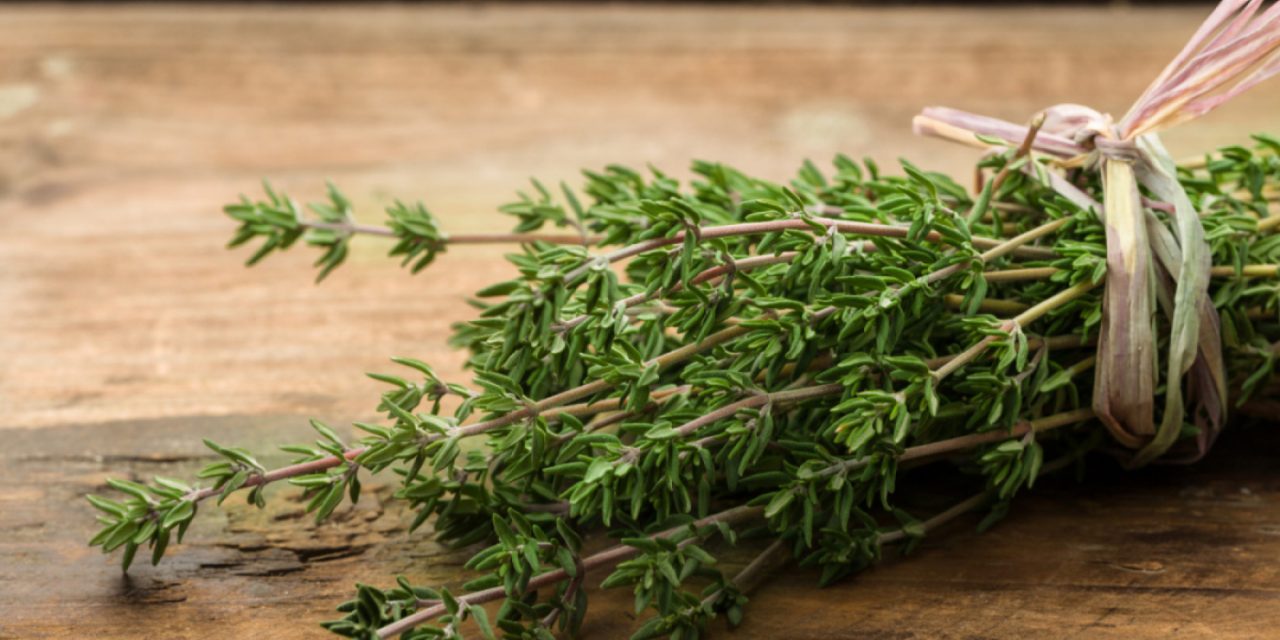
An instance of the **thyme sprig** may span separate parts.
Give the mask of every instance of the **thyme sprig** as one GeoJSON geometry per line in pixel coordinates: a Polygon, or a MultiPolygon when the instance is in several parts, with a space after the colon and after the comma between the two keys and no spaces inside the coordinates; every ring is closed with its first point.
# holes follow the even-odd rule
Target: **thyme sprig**
{"type": "MultiPolygon", "coordinates": [[[[788,186],[770,183],[715,163],[696,163],[687,189],[660,171],[648,176],[617,166],[588,174],[582,196],[540,188],[504,209],[518,219],[513,235],[449,236],[421,205],[393,204],[385,227],[356,224],[349,200],[335,188],[309,219],[292,199],[269,188],[265,200],[226,207],[241,227],[232,244],[263,239],[251,262],[303,240],[321,249],[321,278],[342,263],[351,237],[362,234],[393,238],[392,253],[419,270],[451,243],[509,240],[520,248],[508,257],[517,275],[477,292],[479,317],[456,328],[453,342],[469,351],[474,386],[445,382],[423,361],[396,358],[406,373],[370,375],[389,386],[377,404],[386,421],[353,426],[363,434],[352,442],[315,420],[316,442],[286,447],[294,464],[269,471],[248,451],[207,443],[218,460],[197,474],[200,485],[159,477],[151,484],[111,481],[124,499],[89,497],[104,525],[92,544],[123,551],[125,568],[143,547],[156,563],[187,529],[201,504],[244,490],[251,504],[263,505],[268,484],[287,479],[308,495],[307,509],[322,520],[362,493],[362,478],[390,470],[417,528],[430,521],[440,539],[479,548],[469,565],[480,577],[459,589],[362,586],[327,629],[347,637],[457,637],[474,626],[482,636],[541,638],[578,629],[586,612],[586,579],[635,591],[637,613],[652,611],[635,636],[698,637],[715,615],[741,621],[748,589],[765,569],[787,562],[818,568],[825,583],[878,561],[889,544],[908,550],[931,530],[967,511],[986,509],[988,526],[1021,490],[1105,443],[1091,410],[1093,356],[1107,274],[1104,231],[1094,207],[1102,186],[1086,179],[1077,184],[1083,199],[1063,196],[1043,159],[1012,145],[980,161],[979,172],[992,175],[975,196],[947,178],[903,163],[903,176],[884,176],[875,164],[838,157],[830,174],[808,163],[788,186]],[[946,462],[977,492],[950,509],[920,517],[906,509],[915,467],[946,462]],[[769,538],[762,553],[735,577],[722,574],[717,550],[757,536],[769,538]],[[606,529],[619,544],[592,555],[583,552],[583,537],[606,529]],[[463,447],[467,438],[483,438],[484,447],[463,447]]],[[[1222,338],[1236,404],[1271,382],[1280,348],[1280,253],[1270,199],[1280,181],[1276,139],[1258,135],[1256,148],[1230,147],[1177,177],[1199,210],[1213,260],[1211,298],[1222,319],[1222,338]]]]}

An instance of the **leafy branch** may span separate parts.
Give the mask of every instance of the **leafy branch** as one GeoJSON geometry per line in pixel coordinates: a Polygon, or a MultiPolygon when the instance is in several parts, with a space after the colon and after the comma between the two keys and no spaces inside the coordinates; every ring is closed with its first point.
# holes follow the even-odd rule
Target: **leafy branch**
{"type": "Polygon", "coordinates": [[[408,204],[398,201],[386,209],[388,220],[386,227],[356,223],[352,202],[333,184],[328,184],[328,202],[310,204],[305,208],[317,217],[308,220],[303,207],[287,195],[280,193],[264,182],[267,199],[256,202],[243,195],[239,202],[224,206],[224,213],[241,224],[227,246],[236,247],[261,237],[262,243],[246,262],[250,267],[274,252],[288,249],[300,239],[309,245],[324,250],[314,265],[319,268],[318,283],[348,258],[350,239],[359,234],[398,240],[389,255],[402,257],[402,263],[416,273],[427,266],[450,245],[538,243],[588,245],[598,240],[590,236],[569,234],[521,233],[495,233],[449,234],[441,230],[435,217],[422,203],[408,204]]]}
{"type": "MultiPolygon", "coordinates": [[[[452,343],[468,351],[471,384],[443,381],[426,362],[397,357],[400,372],[369,374],[387,387],[377,402],[384,419],[354,424],[355,438],[314,420],[315,442],[284,447],[293,463],[269,470],[249,451],[206,442],[214,458],[191,483],[162,477],[149,484],[112,480],[119,499],[89,496],[103,526],[90,543],[122,554],[126,570],[142,547],[158,562],[185,533],[202,505],[241,492],[259,508],[279,480],[301,488],[308,511],[321,521],[357,499],[371,476],[383,476],[414,519],[451,545],[478,545],[467,567],[478,576],[458,589],[361,585],[326,629],[350,637],[458,638],[473,626],[485,637],[542,638],[575,633],[586,616],[588,579],[634,591],[640,637],[700,638],[716,615],[740,623],[751,587],[781,566],[813,567],[826,583],[876,563],[890,544],[908,552],[925,536],[966,513],[983,510],[988,527],[1045,473],[1083,463],[1107,443],[1097,421],[1093,375],[1108,364],[1094,355],[1109,312],[1102,303],[1114,280],[1100,207],[1105,185],[1042,149],[1068,148],[1041,122],[1008,138],[979,162],[979,193],[905,162],[898,177],[839,156],[827,172],[808,162],[786,186],[758,179],[721,164],[698,162],[687,186],[656,170],[647,175],[617,165],[586,174],[582,189],[535,187],[505,207],[516,229],[504,234],[448,235],[423,205],[392,204],[385,227],[358,224],[350,201],[332,186],[327,202],[306,209],[268,187],[265,201],[242,200],[226,210],[240,225],[231,244],[261,241],[250,262],[303,241],[321,250],[320,278],[344,262],[354,235],[394,239],[392,255],[419,271],[454,243],[511,242],[512,277],[476,292],[477,317],[456,327],[452,343]],[[970,497],[927,517],[912,514],[910,495],[929,489],[916,467],[944,466],[970,497]],[[734,577],[721,573],[720,551],[741,540],[761,538],[758,554],[734,577]],[[614,539],[602,552],[584,553],[584,541],[596,535],[614,539]]],[[[1235,406],[1274,388],[1280,330],[1280,245],[1271,211],[1280,170],[1274,139],[1259,136],[1256,148],[1230,147],[1204,162],[1177,170],[1177,180],[1199,212],[1209,254],[1207,303],[1220,316],[1225,379],[1235,406]]],[[[1153,229],[1170,222],[1178,209],[1149,190],[1139,202],[1153,229]]],[[[1171,336],[1176,298],[1158,298],[1148,319],[1155,335],[1171,336]]],[[[1199,451],[1209,426],[1186,424],[1170,449],[1177,456],[1199,451]]],[[[1165,373],[1158,389],[1180,386],[1165,373]]]]}

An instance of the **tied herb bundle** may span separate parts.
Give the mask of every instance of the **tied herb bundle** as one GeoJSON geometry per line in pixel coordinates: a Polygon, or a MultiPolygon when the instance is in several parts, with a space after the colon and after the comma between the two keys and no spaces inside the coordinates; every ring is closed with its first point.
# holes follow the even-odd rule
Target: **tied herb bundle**
{"type": "Polygon", "coordinates": [[[501,209],[519,221],[511,234],[450,235],[422,204],[392,204],[385,227],[356,224],[352,202],[331,186],[328,201],[305,209],[278,191],[225,207],[240,226],[231,244],[261,241],[249,263],[301,242],[320,249],[320,279],[342,263],[356,234],[393,237],[392,253],[417,272],[454,244],[512,242],[514,277],[476,292],[479,317],[456,328],[452,343],[468,351],[472,385],[441,380],[424,361],[396,357],[399,372],[369,374],[389,386],[377,405],[384,422],[354,425],[363,435],[352,441],[317,420],[315,444],[283,447],[299,459],[270,471],[246,450],[205,442],[218,458],[191,483],[160,477],[151,485],[112,480],[125,499],[90,498],[104,527],[90,543],[122,552],[126,569],[143,547],[157,563],[206,502],[242,491],[260,507],[268,484],[283,480],[302,488],[318,521],[360,496],[363,475],[385,473],[414,514],[411,529],[428,524],[442,540],[477,549],[468,565],[478,577],[456,590],[399,580],[393,588],[362,585],[326,628],[345,637],[457,638],[472,630],[484,637],[542,638],[575,633],[587,612],[587,583],[632,590],[644,620],[635,637],[699,638],[716,615],[740,622],[748,589],[769,571],[790,563],[816,568],[824,584],[869,566],[890,549],[909,550],[931,531],[965,512],[982,509],[986,527],[1042,475],[1075,465],[1090,451],[1108,450],[1136,467],[1171,451],[1188,460],[1204,453],[1228,410],[1270,387],[1280,349],[1280,212],[1280,140],[1265,135],[1175,168],[1157,144],[1154,128],[1197,115],[1280,68],[1269,56],[1280,46],[1280,12],[1250,1],[1224,3],[1119,127],[1098,113],[1057,107],[1022,128],[960,112],[930,109],[916,122],[919,130],[986,146],[975,191],[903,161],[901,177],[841,156],[825,171],[809,163],[785,186],[750,177],[723,164],[695,162],[692,183],[616,166],[588,173],[581,192],[540,185],[501,209]],[[923,465],[949,468],[970,493],[947,508],[922,513],[907,498],[923,465]],[[758,554],[737,573],[722,573],[716,554],[745,540],[758,554]]]}

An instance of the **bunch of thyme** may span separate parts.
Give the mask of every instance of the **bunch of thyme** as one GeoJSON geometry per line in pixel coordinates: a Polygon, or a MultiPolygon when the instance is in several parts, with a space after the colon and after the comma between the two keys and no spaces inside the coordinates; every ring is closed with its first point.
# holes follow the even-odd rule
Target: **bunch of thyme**
{"type": "MultiPolygon", "coordinates": [[[[457,326],[451,342],[469,352],[472,385],[441,380],[426,362],[396,357],[399,372],[369,374],[388,385],[377,406],[385,422],[353,425],[364,435],[353,441],[317,420],[314,444],[283,447],[298,457],[292,466],[268,470],[249,451],[206,442],[219,460],[201,470],[196,484],[158,477],[152,485],[112,480],[124,499],[90,496],[104,528],[90,543],[122,552],[125,568],[144,546],[158,563],[175,535],[179,541],[202,503],[246,489],[249,503],[263,505],[265,485],[283,480],[302,488],[318,521],[361,495],[362,477],[389,471],[414,515],[412,530],[429,522],[439,539],[477,550],[467,565],[478,577],[457,590],[413,585],[402,579],[387,589],[362,584],[326,629],[349,638],[459,638],[473,627],[482,637],[545,638],[578,630],[587,611],[587,580],[634,591],[636,613],[650,612],[634,637],[699,638],[716,615],[740,622],[747,591],[763,573],[788,563],[817,568],[824,584],[876,563],[888,548],[910,549],[933,529],[963,513],[984,509],[986,527],[1043,474],[1074,465],[1088,452],[1118,447],[1094,414],[1096,351],[1110,276],[1103,179],[1087,165],[1066,166],[1037,147],[1038,120],[1017,140],[979,133],[991,150],[979,163],[976,195],[949,178],[903,162],[901,177],[840,155],[825,172],[807,161],[789,184],[769,183],[719,163],[695,162],[687,185],[663,173],[612,166],[586,174],[582,189],[534,187],[501,210],[518,220],[512,234],[451,236],[423,205],[393,204],[385,226],[356,225],[351,202],[332,186],[326,203],[304,207],[275,191],[225,207],[240,226],[231,244],[262,241],[250,262],[301,242],[318,248],[321,279],[342,263],[354,235],[394,237],[393,254],[417,272],[454,244],[511,242],[513,277],[477,291],[478,318],[457,326]],[[913,512],[900,497],[925,464],[951,467],[972,495],[939,512],[913,512]],[[746,538],[763,538],[760,555],[734,576],[720,572],[716,554],[746,538]],[[604,535],[616,544],[589,554],[584,538],[604,535]]],[[[1234,407],[1273,383],[1280,345],[1280,212],[1280,140],[1259,134],[1251,147],[1232,146],[1176,169],[1175,178],[1202,226],[1205,255],[1211,259],[1207,289],[1223,351],[1222,379],[1234,407]]],[[[1162,289],[1150,316],[1154,348],[1165,354],[1179,338],[1175,300],[1162,289]]],[[[1157,225],[1175,224],[1179,209],[1145,189],[1139,210],[1157,225]]],[[[1179,418],[1170,449],[1202,450],[1206,426],[1179,418]]],[[[1162,400],[1181,382],[1162,380],[1152,388],[1162,400]]]]}

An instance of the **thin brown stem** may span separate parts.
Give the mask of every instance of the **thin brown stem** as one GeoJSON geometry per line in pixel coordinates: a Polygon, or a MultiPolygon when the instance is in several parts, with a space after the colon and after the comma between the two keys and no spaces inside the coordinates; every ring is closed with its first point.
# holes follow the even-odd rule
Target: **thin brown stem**
{"type": "MultiPolygon", "coordinates": [[[[985,297],[980,301],[977,311],[985,313],[1008,315],[1019,313],[1028,309],[1030,305],[1016,301],[985,297]]],[[[946,294],[942,297],[944,302],[950,309],[963,309],[967,307],[964,296],[957,294],[946,294]]]]}
{"type": "Polygon", "coordinates": [[[544,503],[525,502],[521,505],[521,509],[527,512],[536,513],[550,513],[562,516],[568,516],[571,509],[571,504],[567,501],[556,501],[558,502],[544,503]]]}
{"type": "MultiPolygon", "coordinates": [[[[538,415],[546,411],[609,389],[611,385],[605,380],[596,380],[545,398],[524,408],[487,420],[459,428],[452,435],[458,437],[474,436],[487,431],[512,424],[520,420],[538,415]]],[[[645,362],[644,367],[655,366],[661,371],[746,333],[748,328],[737,326],[731,326],[712,334],[697,342],[685,345],[645,362]]]]}
{"type": "Polygon", "coordinates": [[[553,244],[580,245],[593,245],[599,242],[600,238],[596,236],[584,236],[577,234],[508,233],[507,233],[474,233],[470,234],[446,234],[443,239],[444,244],[491,244],[526,243],[541,242],[553,244]]]}
{"type": "MultiPolygon", "coordinates": [[[[1034,267],[1013,269],[988,271],[983,274],[985,279],[989,282],[1016,282],[1047,279],[1062,270],[1055,267],[1034,267]]],[[[1210,275],[1214,277],[1280,277],[1280,264],[1254,264],[1246,265],[1238,271],[1234,265],[1222,265],[1210,267],[1210,275]]],[[[1280,216],[1275,216],[1276,221],[1280,221],[1280,216]]]]}
{"type": "MultiPolygon", "coordinates": [[[[823,217],[793,218],[758,222],[750,222],[697,228],[696,238],[707,239],[757,235],[788,230],[812,231],[812,225],[817,224],[843,233],[868,236],[903,238],[909,234],[909,227],[844,220],[823,217]]],[[[591,259],[566,274],[565,281],[573,283],[599,262],[612,263],[663,247],[683,243],[687,232],[680,231],[670,236],[650,239],[610,251],[591,259]]],[[[1008,246],[1007,252],[1016,252],[1025,257],[1040,259],[1050,259],[1057,256],[1052,250],[1036,247],[1019,248],[1021,244],[1008,246]]],[[[975,246],[982,248],[995,248],[1007,245],[1007,241],[973,236],[972,241],[975,246]]],[[[924,239],[933,242],[942,241],[942,235],[931,231],[924,239]]]]}
{"type": "Polygon", "coordinates": [[[983,277],[990,283],[1019,282],[1033,280],[1041,280],[1046,279],[1059,272],[1057,267],[1034,267],[1032,268],[1024,268],[987,271],[983,273],[983,277]]]}
{"type": "MultiPolygon", "coordinates": [[[[992,491],[988,490],[979,493],[933,516],[921,523],[923,530],[927,533],[982,505],[992,497],[992,491]]],[[[1040,477],[1060,470],[1076,459],[1076,455],[1067,455],[1045,464],[1039,472],[1040,477]]],[[[877,541],[882,545],[903,540],[907,537],[906,531],[902,529],[881,534],[877,541]]]]}
{"type": "MultiPolygon", "coordinates": [[[[352,461],[358,456],[366,451],[368,447],[360,447],[347,450],[342,457],[332,456],[292,465],[253,475],[248,478],[241,488],[249,488],[299,476],[315,473],[352,461]]],[[[197,503],[210,497],[222,494],[220,489],[212,487],[194,491],[185,498],[197,503]]]]}
{"type": "Polygon", "coordinates": [[[336,231],[340,233],[370,235],[384,237],[399,237],[392,229],[386,227],[374,225],[366,225],[349,222],[337,223],[332,223],[317,221],[300,221],[298,225],[306,229],[329,230],[336,231]]]}
{"type": "Polygon", "coordinates": [[[575,573],[571,578],[566,587],[561,598],[561,604],[554,607],[552,611],[541,620],[541,626],[547,629],[551,629],[555,623],[564,612],[566,608],[566,603],[572,602],[577,592],[585,581],[586,573],[586,568],[580,556],[574,555],[575,573]]]}
{"type": "MultiPolygon", "coordinates": [[[[1032,323],[1050,311],[1079,297],[1096,287],[1097,283],[1084,281],[1059,292],[1019,313],[1016,317],[1001,324],[1000,329],[1007,334],[1032,323]]],[[[988,335],[933,372],[935,381],[940,381],[977,357],[1002,336],[988,335]]]]}
{"type": "MultiPolygon", "coordinates": [[[[600,401],[562,406],[546,413],[545,418],[556,418],[563,415],[568,415],[576,417],[583,417],[620,409],[623,398],[608,398],[600,401]]],[[[656,401],[665,400],[672,396],[687,392],[692,389],[691,385],[683,385],[675,387],[660,389],[650,393],[650,400],[656,401]]]]}
{"type": "MultiPolygon", "coordinates": [[[[689,280],[691,285],[700,284],[728,274],[735,271],[745,271],[775,264],[780,264],[789,262],[795,258],[798,252],[783,252],[777,255],[753,256],[737,260],[732,265],[720,265],[706,269],[689,280]]],[[[649,301],[658,296],[660,292],[636,294],[622,300],[622,305],[627,308],[649,301]]],[[[555,325],[555,329],[559,331],[565,331],[573,328],[585,322],[590,316],[584,314],[555,325]]],[[[683,289],[683,284],[677,283],[668,293],[674,293],[683,289]]]]}
{"type": "Polygon", "coordinates": [[[838,394],[843,390],[843,386],[837,383],[832,383],[770,393],[759,393],[722,407],[685,423],[674,430],[678,436],[685,437],[695,432],[700,428],[732,416],[744,409],[755,408],[775,403],[800,401],[838,394]]]}
{"type": "Polygon", "coordinates": [[[1059,292],[1032,306],[1011,321],[1022,327],[1029,325],[1050,311],[1082,296],[1101,284],[1101,282],[1083,281],[1059,292]]]}
{"type": "Polygon", "coordinates": [[[1218,277],[1233,277],[1237,276],[1248,277],[1275,277],[1280,276],[1280,264],[1253,264],[1251,265],[1246,265],[1237,272],[1236,267],[1229,265],[1215,266],[1210,269],[1210,275],[1218,277]]]}
{"type": "MultiPolygon", "coordinates": [[[[586,236],[575,234],[517,233],[471,233],[469,234],[444,234],[439,243],[443,245],[454,244],[503,244],[543,242],[553,244],[590,245],[598,243],[601,238],[597,236],[586,236]]],[[[385,226],[360,224],[352,222],[342,222],[334,223],[308,220],[298,223],[302,227],[307,229],[330,230],[348,234],[356,234],[395,238],[399,236],[395,231],[385,226]]]]}
{"type": "MultiPolygon", "coordinates": [[[[1000,337],[989,334],[931,372],[935,381],[940,381],[970,362],[980,355],[994,342],[1000,337]]],[[[1000,327],[1005,331],[1012,331],[1012,322],[1006,322],[1000,327]]]]}
{"type": "MultiPolygon", "coordinates": [[[[983,445],[1021,437],[1029,432],[1039,433],[1091,419],[1096,415],[1091,408],[1083,408],[1032,420],[1019,422],[1009,431],[999,430],[965,435],[907,448],[896,459],[900,463],[917,459],[933,457],[970,449],[983,445]]],[[[846,471],[854,471],[865,467],[872,461],[871,455],[843,461],[824,468],[815,473],[815,477],[823,477],[846,471]]]]}
{"type": "MultiPolygon", "coordinates": [[[[1084,339],[1077,335],[1060,335],[1044,338],[1034,337],[1028,338],[1028,349],[1039,349],[1046,346],[1050,349],[1067,349],[1093,345],[1093,341],[1084,339]]],[[[925,361],[930,368],[937,368],[958,357],[961,353],[956,353],[931,358],[925,361]]]]}
{"type": "MultiPolygon", "coordinates": [[[[749,593],[756,588],[765,577],[783,566],[790,556],[790,551],[782,538],[777,538],[763,551],[731,579],[732,586],[740,593],[749,593]]],[[[718,589],[702,601],[705,606],[713,605],[724,593],[724,589],[718,589]]]]}
{"type": "MultiPolygon", "coordinates": [[[[1016,252],[1029,243],[1055,232],[1067,223],[1069,219],[1063,218],[1048,222],[1012,238],[1000,242],[980,255],[976,260],[985,263],[1016,252]]],[[[960,262],[930,273],[920,278],[925,284],[932,284],[943,280],[961,272],[968,267],[971,262],[960,262]]],[[[833,305],[815,312],[813,319],[820,320],[834,313],[839,309],[833,305]]],[[[899,286],[889,290],[892,295],[898,295],[904,290],[904,286],[899,286]]],[[[1056,256],[1050,249],[1050,257],[1056,256]]]]}
{"type": "Polygon", "coordinates": [[[993,195],[997,192],[1010,173],[1012,166],[1030,154],[1039,131],[1045,121],[1045,113],[1041,112],[1034,118],[1029,127],[1026,135],[1014,154],[993,179],[991,190],[993,195]]]}
{"type": "MultiPolygon", "coordinates": [[[[837,383],[796,389],[791,396],[785,391],[772,394],[758,394],[720,408],[683,425],[676,430],[682,436],[688,436],[698,429],[717,420],[730,417],[742,409],[758,407],[770,403],[781,403],[787,401],[800,401],[828,395],[836,395],[842,390],[837,383]]],[[[1038,349],[1034,362],[1043,355],[1045,349],[1067,349],[1093,345],[1093,341],[1084,339],[1077,335],[1061,335],[1044,338],[1032,337],[1027,340],[1028,349],[1038,349]]],[[[932,368],[939,368],[965,355],[967,352],[944,355],[925,360],[926,365],[932,368]]],[[[706,447],[723,443],[725,439],[722,434],[704,437],[688,443],[694,447],[706,447]]],[[[833,361],[829,353],[814,360],[818,368],[828,368],[833,361]]],[[[1076,364],[1083,370],[1092,364],[1092,358],[1076,364]]],[[[794,373],[794,365],[783,367],[783,374],[794,373]]],[[[686,451],[680,455],[685,456],[690,452],[686,451]]],[[[1035,368],[1033,363],[1027,369],[1035,368]]]]}
{"type": "MultiPolygon", "coordinates": [[[[991,496],[991,491],[983,491],[925,520],[921,525],[926,533],[936,529],[940,526],[980,506],[989,500],[991,496]]],[[[897,542],[909,537],[905,529],[900,529],[880,534],[876,542],[882,545],[897,542]]]]}
{"type": "MultiPolygon", "coordinates": [[[[744,271],[764,266],[791,262],[798,252],[785,252],[774,256],[755,256],[738,261],[732,266],[723,265],[707,269],[692,279],[691,284],[699,284],[727,274],[732,271],[744,271]]],[[[1060,270],[1056,268],[1044,267],[985,272],[989,281],[996,282],[1033,279],[1034,273],[1046,278],[1060,270]]],[[[621,300],[624,308],[633,314],[649,313],[670,314],[679,309],[667,306],[651,309],[634,307],[657,297],[659,292],[637,294],[621,300]]],[[[986,298],[981,302],[978,310],[986,313],[1015,314],[1025,310],[1029,305],[1012,301],[986,298]]],[[[590,316],[585,314],[555,325],[555,330],[562,331],[571,329],[585,322],[590,316]]],[[[926,276],[932,282],[959,273],[959,268],[949,267],[926,276]]],[[[943,299],[952,308],[960,308],[963,297],[955,294],[946,294],[943,299]]],[[[676,293],[684,287],[678,283],[669,293],[676,293]]],[[[732,318],[725,322],[732,324],[738,320],[732,318]]],[[[874,245],[868,243],[868,247],[874,249],[874,245]]]]}
{"type": "MultiPolygon", "coordinates": [[[[1058,255],[1050,249],[1025,246],[1029,243],[1056,232],[1069,222],[1071,218],[1061,218],[1038,226],[1014,237],[996,243],[981,255],[982,262],[987,263],[1006,255],[1015,254],[1029,248],[1040,249],[1039,259],[1053,259],[1058,255]]],[[[980,246],[975,237],[974,246],[980,246]]]]}
{"type": "MultiPolygon", "coordinates": [[[[699,528],[718,523],[732,524],[759,518],[764,510],[760,507],[738,506],[695,521],[687,525],[678,526],[650,536],[651,539],[668,538],[692,528],[699,528]]],[[[444,613],[446,608],[441,602],[420,610],[395,622],[378,629],[377,634],[379,638],[387,638],[403,633],[444,613]]],[[[627,545],[617,545],[583,559],[580,573],[611,565],[634,556],[639,552],[638,548],[627,545]]],[[[505,587],[498,586],[457,597],[457,601],[462,604],[481,604],[498,600],[507,597],[505,587]]],[[[567,578],[569,574],[561,568],[531,577],[525,590],[530,591],[556,583],[567,578]]]]}
{"type": "MultiPolygon", "coordinates": [[[[639,412],[619,411],[607,416],[593,421],[586,429],[590,432],[594,432],[619,423],[636,416],[639,412]]],[[[648,407],[655,407],[657,403],[651,403],[648,407]]],[[[558,438],[555,442],[562,442],[558,438]]]]}

